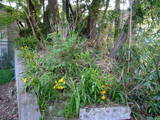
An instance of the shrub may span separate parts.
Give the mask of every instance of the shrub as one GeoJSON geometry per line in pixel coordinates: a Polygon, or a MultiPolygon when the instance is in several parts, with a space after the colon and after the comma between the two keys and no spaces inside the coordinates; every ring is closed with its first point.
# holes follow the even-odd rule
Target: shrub
{"type": "Polygon", "coordinates": [[[18,38],[15,40],[16,46],[16,47],[20,49],[21,47],[23,50],[23,47],[28,47],[30,49],[35,49],[37,47],[38,43],[37,39],[36,38],[32,36],[27,36],[29,37],[22,37],[18,38]]]}
{"type": "MultiPolygon", "coordinates": [[[[126,98],[127,102],[132,104],[132,110],[135,116],[139,119],[145,118],[147,117],[142,115],[146,114],[152,116],[156,116],[160,114],[159,99],[160,95],[159,94],[160,90],[159,63],[160,58],[159,51],[160,49],[159,44],[160,40],[155,40],[145,43],[141,43],[141,47],[137,47],[137,45],[133,45],[131,48],[131,60],[128,65],[127,56],[127,47],[125,46],[119,52],[118,58],[119,62],[115,68],[114,74],[117,74],[117,76],[121,76],[122,82],[123,82],[121,90],[124,90],[123,93],[126,98]],[[127,69],[129,66],[129,73],[127,69]]],[[[119,85],[115,86],[118,87],[118,86],[119,85]]]]}

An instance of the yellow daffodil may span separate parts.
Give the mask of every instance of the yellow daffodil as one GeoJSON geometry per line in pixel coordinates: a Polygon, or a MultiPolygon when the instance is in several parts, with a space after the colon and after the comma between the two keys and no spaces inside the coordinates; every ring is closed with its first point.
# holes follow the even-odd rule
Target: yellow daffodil
{"type": "Polygon", "coordinates": [[[64,77],[59,80],[57,81],[60,83],[66,82],[64,81],[64,77]]]}
{"type": "Polygon", "coordinates": [[[100,98],[103,100],[107,99],[106,98],[104,95],[100,98]]]}
{"type": "Polygon", "coordinates": [[[57,81],[55,81],[55,84],[53,88],[59,90],[63,90],[64,88],[64,86],[65,82],[64,77],[62,78],[57,81]]]}
{"type": "Polygon", "coordinates": [[[27,79],[25,78],[24,77],[23,81],[26,85],[27,82],[27,79]]]}
{"type": "Polygon", "coordinates": [[[61,86],[58,86],[57,89],[61,89],[61,86]]]}
{"type": "Polygon", "coordinates": [[[59,86],[57,82],[55,86],[54,84],[54,89],[55,89],[59,86]]]}
{"type": "Polygon", "coordinates": [[[106,94],[106,90],[104,90],[102,91],[101,92],[102,95],[106,94]]]}
{"type": "Polygon", "coordinates": [[[63,86],[59,87],[61,88],[61,90],[65,88],[63,86]]]}
{"type": "Polygon", "coordinates": [[[62,86],[58,86],[59,91],[60,90],[63,90],[65,88],[62,86]]]}

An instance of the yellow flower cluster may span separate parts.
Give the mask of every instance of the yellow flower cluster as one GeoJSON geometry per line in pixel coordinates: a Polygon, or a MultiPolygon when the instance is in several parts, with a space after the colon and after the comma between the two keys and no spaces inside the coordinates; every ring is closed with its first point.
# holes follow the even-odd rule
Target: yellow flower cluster
{"type": "Polygon", "coordinates": [[[28,78],[24,78],[23,80],[24,84],[26,84],[28,80],[26,79],[28,78]]]}
{"type": "Polygon", "coordinates": [[[106,100],[107,99],[106,95],[109,88],[109,85],[102,85],[103,90],[101,92],[102,97],[101,98],[102,100],[106,100]]]}
{"type": "Polygon", "coordinates": [[[101,93],[102,96],[101,99],[104,100],[106,99],[106,96],[105,96],[107,92],[106,90],[102,90],[101,93]]]}
{"type": "Polygon", "coordinates": [[[101,92],[102,95],[106,94],[106,91],[104,90],[102,91],[101,92]]]}
{"type": "Polygon", "coordinates": [[[28,46],[22,46],[23,47],[19,48],[23,50],[28,49],[28,46]]]}
{"type": "Polygon", "coordinates": [[[103,100],[107,99],[106,98],[106,96],[104,95],[100,98],[103,100]]]}
{"type": "Polygon", "coordinates": [[[61,80],[55,81],[54,89],[61,90],[63,90],[65,85],[65,83],[64,76],[63,78],[59,79],[61,80]]]}

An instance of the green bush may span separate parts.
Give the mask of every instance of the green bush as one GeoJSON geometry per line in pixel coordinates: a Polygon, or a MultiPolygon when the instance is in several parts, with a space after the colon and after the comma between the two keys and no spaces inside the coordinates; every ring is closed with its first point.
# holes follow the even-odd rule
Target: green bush
{"type": "Polygon", "coordinates": [[[81,47],[79,43],[80,40],[77,38],[77,34],[70,33],[67,38],[63,38],[63,36],[56,34],[52,36],[49,36],[51,40],[47,46],[47,50],[45,54],[38,53],[35,51],[31,50],[27,47],[23,48],[20,55],[24,58],[26,62],[25,71],[25,76],[28,81],[26,86],[29,86],[30,90],[34,92],[38,95],[39,101],[40,107],[41,105],[41,110],[45,110],[49,101],[54,101],[62,99],[62,94],[64,96],[68,96],[66,100],[68,104],[65,107],[65,117],[78,115],[80,107],[91,104],[101,103],[104,102],[101,98],[102,85],[109,79],[102,75],[99,69],[95,66],[93,57],[92,52],[84,51],[81,47]],[[60,90],[54,89],[55,82],[63,77],[65,78],[66,86],[63,92],[60,90]]]}
{"type": "MultiPolygon", "coordinates": [[[[146,118],[147,117],[142,114],[143,113],[147,114],[151,116],[156,116],[160,114],[160,106],[159,102],[160,94],[160,74],[159,67],[160,53],[159,55],[160,47],[160,41],[155,39],[151,41],[143,43],[141,41],[141,46],[136,45],[132,45],[131,50],[131,60],[128,64],[127,57],[128,57],[127,46],[125,46],[120,50],[117,58],[118,58],[119,63],[115,68],[114,74],[118,76],[122,76],[121,80],[122,86],[117,89],[119,89],[123,90],[124,97],[121,98],[126,98],[127,103],[133,103],[132,110],[134,114],[137,118],[138,119],[146,118]],[[128,67],[130,68],[128,73],[128,67]]],[[[143,40],[146,39],[144,36],[143,40]]],[[[118,85],[115,86],[118,87],[118,85]]],[[[120,100],[119,97],[118,100],[120,100]]]]}
{"type": "Polygon", "coordinates": [[[25,47],[28,47],[30,49],[35,49],[36,48],[38,44],[38,40],[34,37],[33,36],[30,36],[26,37],[22,37],[18,38],[15,40],[16,46],[17,48],[22,49],[25,47]]]}

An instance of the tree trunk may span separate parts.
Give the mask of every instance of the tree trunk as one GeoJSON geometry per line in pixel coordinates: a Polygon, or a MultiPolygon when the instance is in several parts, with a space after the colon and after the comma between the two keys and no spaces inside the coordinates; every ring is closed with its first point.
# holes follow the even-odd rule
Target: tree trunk
{"type": "Polygon", "coordinates": [[[66,18],[67,20],[70,25],[70,27],[73,27],[75,17],[74,16],[74,12],[71,5],[70,0],[63,0],[63,10],[66,15],[66,18]]]}
{"type": "Polygon", "coordinates": [[[114,40],[117,40],[120,30],[120,13],[121,15],[120,6],[120,0],[116,0],[115,9],[116,14],[115,23],[115,29],[114,40]]]}
{"type": "Polygon", "coordinates": [[[97,33],[96,28],[96,21],[98,16],[100,5],[102,0],[93,0],[89,8],[89,14],[87,20],[86,34],[88,38],[93,39],[95,38],[97,33]]]}
{"type": "Polygon", "coordinates": [[[35,8],[32,2],[32,0],[28,0],[28,4],[29,10],[28,8],[29,12],[29,17],[31,22],[34,27],[36,26],[36,13],[35,8]]]}
{"type": "MultiPolygon", "coordinates": [[[[113,48],[112,48],[110,53],[109,56],[114,59],[118,51],[127,40],[128,35],[129,23],[130,18],[128,18],[125,23],[121,33],[118,38],[117,41],[116,40],[113,48]]],[[[132,24],[132,29],[135,27],[140,20],[144,20],[143,19],[144,14],[140,14],[138,13],[142,11],[142,10],[140,6],[140,1],[138,0],[134,0],[132,6],[133,4],[132,8],[133,6],[133,10],[132,15],[133,13],[132,19],[133,17],[132,24]]]]}
{"type": "Polygon", "coordinates": [[[44,24],[47,29],[46,33],[47,32],[50,32],[48,33],[52,32],[50,24],[50,10],[47,4],[46,8],[46,12],[45,10],[44,15],[43,20],[44,18],[44,24]]]}
{"type": "Polygon", "coordinates": [[[51,26],[53,29],[53,31],[57,31],[58,30],[59,16],[58,2],[57,0],[48,0],[48,4],[51,12],[51,18],[52,18],[51,22],[51,26]],[[52,26],[53,24],[53,28],[52,26]]]}
{"type": "Polygon", "coordinates": [[[125,23],[123,30],[118,39],[115,43],[113,48],[112,48],[109,56],[114,59],[116,55],[117,52],[122,45],[123,43],[127,41],[128,33],[128,29],[129,19],[129,17],[125,23]]]}
{"type": "Polygon", "coordinates": [[[45,5],[44,0],[40,0],[41,6],[42,4],[43,16],[43,21],[44,23],[44,19],[45,9],[45,5]]]}

